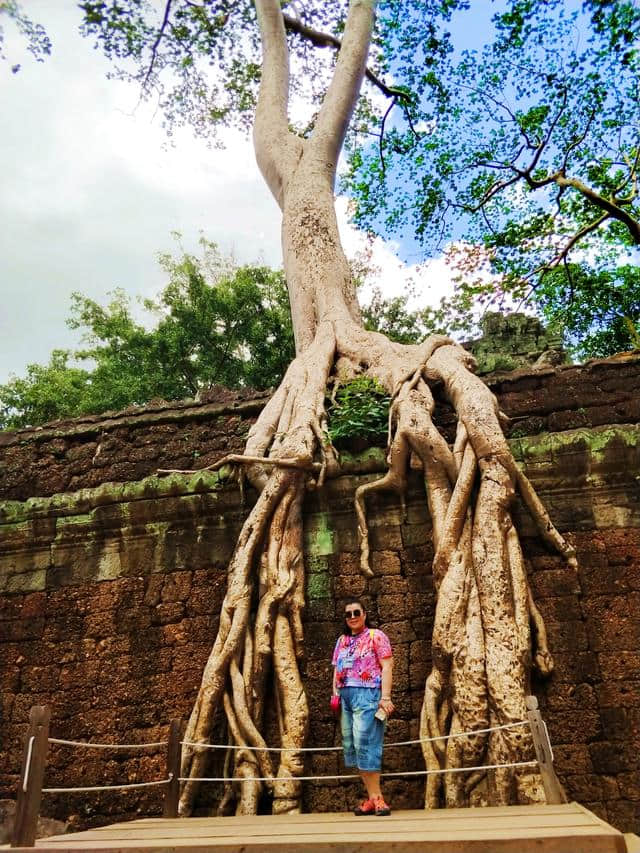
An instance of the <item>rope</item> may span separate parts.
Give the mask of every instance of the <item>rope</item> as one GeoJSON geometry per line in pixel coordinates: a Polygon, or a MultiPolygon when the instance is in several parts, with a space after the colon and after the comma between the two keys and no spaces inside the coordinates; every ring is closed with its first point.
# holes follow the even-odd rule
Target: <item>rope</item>
{"type": "Polygon", "coordinates": [[[168,784],[173,778],[173,773],[166,779],[148,782],[124,784],[120,785],[111,785],[84,787],[62,788],[43,788],[41,793],[60,793],[83,792],[87,792],[130,789],[148,787],[168,784]]]}
{"type": "Polygon", "coordinates": [[[139,749],[164,747],[167,746],[167,741],[139,744],[110,744],[83,742],[68,740],[53,738],[48,738],[48,742],[62,745],[101,749],[139,749]]]}
{"type": "MultiPolygon", "coordinates": [[[[295,782],[325,780],[330,781],[348,779],[360,779],[360,774],[343,775],[284,777],[250,777],[246,778],[210,777],[195,778],[185,777],[180,777],[179,782],[223,782],[227,783],[242,782],[295,782]]],[[[447,768],[435,770],[405,771],[381,773],[382,778],[405,776],[420,776],[437,775],[449,773],[479,771],[517,767],[535,766],[539,763],[535,760],[530,761],[456,768],[447,768]]]]}
{"type": "MultiPolygon", "coordinates": [[[[255,751],[281,752],[319,752],[342,751],[343,746],[319,747],[295,747],[287,748],[208,744],[189,741],[181,741],[181,745],[206,749],[225,749],[255,751]]],[[[414,745],[422,743],[459,738],[477,735],[510,728],[529,725],[528,721],[523,720],[507,724],[486,728],[451,734],[390,743],[385,744],[385,749],[399,746],[414,745]]]]}

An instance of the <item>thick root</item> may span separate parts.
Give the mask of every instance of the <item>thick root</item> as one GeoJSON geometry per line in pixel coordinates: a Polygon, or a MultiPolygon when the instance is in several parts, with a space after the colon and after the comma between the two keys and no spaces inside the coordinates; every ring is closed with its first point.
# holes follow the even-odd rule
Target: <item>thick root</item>
{"type": "MultiPolygon", "coordinates": [[[[414,370],[401,371],[395,382],[389,420],[389,471],[384,477],[357,490],[356,497],[363,573],[370,574],[365,508],[365,495],[388,488],[404,496],[409,455],[413,453],[422,461],[435,548],[434,579],[438,594],[433,636],[433,669],[426,681],[420,728],[422,739],[518,722],[526,718],[525,696],[529,691],[532,658],[541,672],[549,672],[553,664],[547,646],[544,622],[532,599],[519,540],[510,513],[516,485],[546,540],[575,565],[574,551],[559,534],[525,476],[517,468],[503,434],[497,404],[489,389],[470,372],[470,357],[463,349],[441,338],[414,370]],[[458,431],[452,452],[432,424],[433,401],[425,379],[440,379],[459,417],[458,431]]],[[[528,760],[531,755],[531,738],[521,727],[422,744],[428,770],[528,760]]],[[[468,805],[471,791],[487,775],[479,771],[466,778],[460,773],[428,776],[425,803],[430,809],[439,805],[468,805]]],[[[487,774],[491,803],[517,802],[517,773],[509,768],[487,774]]]]}
{"type": "Polygon", "coordinates": [[[302,554],[302,499],[311,473],[321,481],[331,466],[331,454],[323,438],[325,385],[334,359],[335,339],[331,326],[323,323],[310,350],[292,363],[282,384],[251,431],[245,454],[224,459],[215,465],[232,462],[248,466],[249,479],[261,492],[244,525],[229,566],[227,591],[221,612],[219,629],[185,735],[181,775],[188,778],[180,800],[180,813],[189,814],[208,761],[207,750],[189,744],[207,744],[216,712],[223,708],[234,745],[238,748],[233,764],[235,784],[226,787],[226,807],[235,791],[237,813],[256,813],[265,785],[261,782],[241,781],[261,777],[267,779],[266,789],[273,789],[275,812],[299,810],[301,786],[294,778],[302,773],[302,760],[297,752],[285,752],[275,775],[268,751],[254,752],[241,747],[266,747],[261,731],[271,668],[275,677],[276,703],[279,710],[281,742],[289,749],[303,747],[308,729],[308,712],[297,663],[303,653],[304,580],[302,554]],[[259,599],[253,618],[252,611],[255,598],[259,599]]]}
{"type": "MultiPolygon", "coordinates": [[[[496,400],[484,384],[469,372],[469,355],[446,339],[437,338],[418,347],[403,347],[348,323],[335,327],[325,322],[308,350],[291,365],[282,383],[251,430],[244,454],[223,461],[246,466],[249,480],[261,492],[244,525],[229,567],[229,585],[220,617],[220,626],[184,740],[206,744],[216,714],[224,709],[231,737],[238,750],[227,765],[235,780],[225,788],[224,809],[228,811],[234,797],[238,813],[255,812],[265,789],[264,783],[247,781],[258,775],[266,779],[266,790],[273,793],[273,812],[294,812],[300,809],[302,752],[308,729],[308,708],[297,665],[303,653],[304,574],[302,555],[302,500],[306,489],[319,487],[338,470],[337,457],[326,435],[325,386],[336,357],[378,378],[392,394],[389,422],[388,472],[384,477],[360,487],[355,494],[363,574],[370,576],[366,497],[387,489],[398,494],[403,505],[411,457],[422,463],[435,546],[434,579],[438,596],[433,637],[433,668],[426,682],[420,727],[423,749],[428,770],[520,761],[531,757],[531,738],[521,729],[504,729],[488,735],[474,731],[524,720],[532,660],[543,673],[552,668],[542,617],[533,602],[520,545],[509,510],[517,487],[548,542],[574,563],[573,550],[557,532],[528,481],[517,469],[501,430],[496,400]],[[427,383],[441,380],[459,418],[456,442],[451,450],[432,422],[433,398],[427,383]],[[266,746],[261,732],[272,673],[281,745],[287,747],[275,772],[268,752],[247,749],[266,746]]],[[[426,807],[469,805],[474,788],[485,779],[491,803],[516,803],[521,778],[508,768],[503,771],[428,775],[425,799],[426,807]]],[[[209,756],[199,746],[184,746],[182,775],[190,777],[182,793],[181,812],[189,813],[209,756]]]]}

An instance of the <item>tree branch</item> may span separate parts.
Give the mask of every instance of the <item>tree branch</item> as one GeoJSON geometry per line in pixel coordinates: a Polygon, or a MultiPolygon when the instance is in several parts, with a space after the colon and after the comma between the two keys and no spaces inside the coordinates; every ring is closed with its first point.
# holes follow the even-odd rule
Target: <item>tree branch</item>
{"type": "MultiPolygon", "coordinates": [[[[298,19],[283,12],[283,18],[286,30],[297,34],[311,42],[314,46],[322,48],[331,47],[339,52],[342,46],[342,40],[330,34],[316,30],[304,24],[298,19]]],[[[364,70],[366,78],[382,92],[387,98],[399,98],[411,103],[411,95],[405,91],[388,86],[372,71],[368,67],[364,70]]]]}
{"type": "Polygon", "coordinates": [[[165,30],[168,23],[172,4],[172,0],[167,0],[164,12],[163,20],[156,39],[151,49],[151,59],[141,87],[143,92],[147,87],[147,85],[151,76],[157,55],[157,51],[165,30]]]}
{"type": "Polygon", "coordinates": [[[235,464],[255,465],[256,464],[288,469],[320,471],[320,463],[310,462],[302,458],[277,458],[253,456],[238,454],[229,454],[210,465],[197,469],[157,469],[158,475],[181,474],[193,474],[208,471],[215,472],[226,465],[235,464]]]}
{"type": "Polygon", "coordinates": [[[262,43],[262,73],[254,127],[254,144],[259,167],[278,204],[282,207],[285,176],[302,144],[288,129],[289,67],[289,58],[281,9],[278,0],[255,0],[262,43]]]}
{"type": "Polygon", "coordinates": [[[640,245],[640,222],[625,210],[613,201],[601,195],[577,178],[568,178],[562,175],[555,175],[554,179],[558,186],[575,189],[597,207],[604,211],[606,214],[605,218],[613,218],[625,225],[629,233],[635,244],[640,245]]]}
{"type": "Polygon", "coordinates": [[[334,179],[339,154],[343,144],[346,131],[357,101],[365,71],[375,13],[376,0],[351,0],[341,47],[332,79],[321,106],[311,144],[319,157],[332,171],[332,180],[334,179]]]}
{"type": "Polygon", "coordinates": [[[395,96],[391,104],[390,104],[383,117],[379,134],[379,150],[382,172],[384,176],[386,173],[386,166],[384,158],[383,143],[386,120],[390,112],[396,104],[396,100],[395,96]]]}

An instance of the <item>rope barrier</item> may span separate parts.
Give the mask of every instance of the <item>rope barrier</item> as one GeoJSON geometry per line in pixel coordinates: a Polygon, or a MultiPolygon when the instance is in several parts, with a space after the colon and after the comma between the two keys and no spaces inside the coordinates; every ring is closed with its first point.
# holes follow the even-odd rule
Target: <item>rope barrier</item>
{"type": "Polygon", "coordinates": [[[48,738],[48,742],[61,745],[74,746],[85,748],[108,749],[140,749],[166,747],[168,741],[139,744],[110,744],[83,742],[53,738],[48,738]]]}
{"type": "MultiPolygon", "coordinates": [[[[319,752],[342,751],[342,746],[320,747],[294,747],[286,748],[233,745],[208,744],[189,741],[181,741],[181,745],[206,749],[223,749],[276,752],[280,753],[287,752],[319,752]]],[[[444,735],[390,743],[385,744],[385,749],[393,747],[410,745],[473,736],[500,730],[529,725],[528,721],[523,720],[492,727],[444,735]]]]}
{"type": "MultiPolygon", "coordinates": [[[[347,779],[360,779],[360,774],[347,774],[343,775],[286,777],[244,777],[236,778],[230,777],[202,777],[198,778],[180,777],[179,782],[214,782],[218,783],[269,782],[273,783],[280,782],[287,783],[301,781],[315,781],[322,780],[331,781],[347,779]]],[[[403,771],[381,773],[381,777],[385,778],[403,776],[423,776],[462,772],[467,772],[538,765],[536,760],[529,761],[458,768],[447,768],[435,770],[403,771]]]]}
{"type": "MultiPolygon", "coordinates": [[[[222,777],[179,777],[179,782],[192,782],[217,783],[330,781],[360,779],[359,774],[344,774],[340,775],[284,777],[252,777],[244,778],[222,777]]],[[[412,777],[536,766],[537,760],[519,762],[429,770],[387,772],[380,775],[385,778],[400,777],[412,777]]],[[[319,747],[262,747],[235,745],[207,744],[183,740],[180,745],[204,749],[227,749],[283,753],[292,752],[323,752],[342,751],[343,746],[319,747]]],[[[431,737],[388,743],[385,748],[404,746],[480,735],[529,725],[529,720],[522,720],[501,725],[431,737]]],[[[148,782],[111,785],[67,788],[43,788],[41,793],[71,793],[134,789],[169,784],[173,779],[173,773],[166,779],[148,782]]],[[[84,748],[107,749],[144,749],[166,747],[167,741],[138,744],[108,744],[77,741],[54,738],[48,738],[48,743],[84,748]]]]}
{"type": "Polygon", "coordinates": [[[112,790],[118,790],[165,785],[172,781],[173,777],[171,773],[167,779],[148,782],[123,784],[121,785],[111,785],[84,787],[62,788],[42,788],[42,793],[60,793],[83,792],[88,792],[112,790]]]}

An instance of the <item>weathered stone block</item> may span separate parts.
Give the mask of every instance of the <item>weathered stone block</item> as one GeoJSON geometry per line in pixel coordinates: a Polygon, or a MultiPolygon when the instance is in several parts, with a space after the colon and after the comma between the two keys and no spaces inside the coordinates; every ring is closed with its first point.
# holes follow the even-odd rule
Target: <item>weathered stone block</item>
{"type": "MultiPolygon", "coordinates": [[[[606,650],[611,651],[633,651],[640,648],[640,618],[624,618],[610,615],[600,620],[590,619],[587,624],[587,629],[590,648],[598,652],[606,650]]],[[[640,677],[640,668],[638,673],[640,677]]]]}
{"type": "Polygon", "coordinates": [[[637,681],[640,677],[640,651],[621,651],[617,652],[613,652],[599,653],[598,658],[599,664],[603,679],[607,681],[609,680],[628,679],[637,681]]]}
{"type": "Polygon", "coordinates": [[[629,680],[622,680],[618,681],[606,681],[596,687],[598,703],[601,708],[614,707],[640,707],[640,680],[631,681],[629,680]]]}
{"type": "Polygon", "coordinates": [[[375,576],[401,575],[401,565],[399,555],[393,551],[377,550],[371,554],[371,566],[375,576]]]}
{"type": "Polygon", "coordinates": [[[628,765],[618,743],[603,742],[593,743],[588,746],[594,770],[601,773],[608,774],[614,774],[628,770],[628,765]]]}

